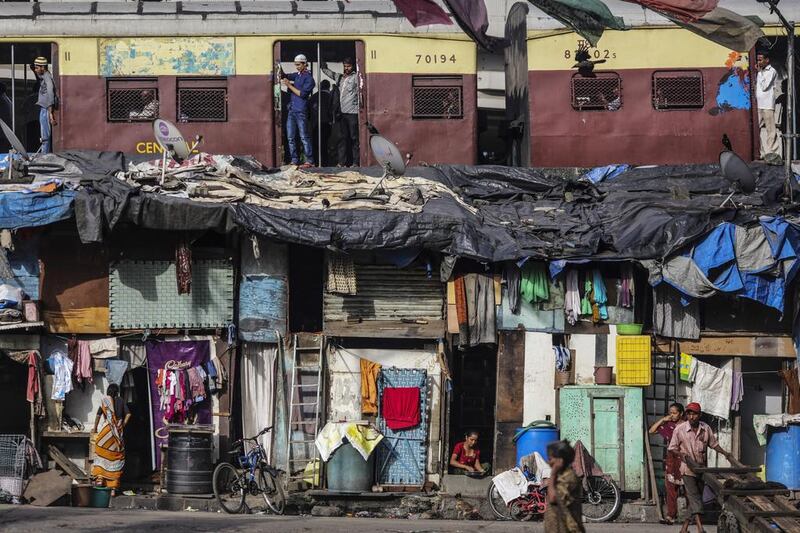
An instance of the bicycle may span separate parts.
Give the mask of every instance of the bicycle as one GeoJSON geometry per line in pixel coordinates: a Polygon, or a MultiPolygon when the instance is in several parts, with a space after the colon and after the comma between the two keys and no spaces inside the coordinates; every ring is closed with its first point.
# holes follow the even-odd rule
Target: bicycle
{"type": "Polygon", "coordinates": [[[254,496],[261,495],[269,509],[276,514],[283,514],[286,500],[281,480],[281,471],[268,464],[265,450],[257,440],[272,429],[272,425],[264,429],[255,436],[241,439],[232,444],[236,449],[228,453],[234,455],[238,454],[237,460],[239,469],[230,462],[223,462],[217,465],[213,474],[213,488],[215,496],[222,510],[229,514],[240,514],[244,511],[246,495],[250,494],[254,496]],[[244,454],[244,442],[252,442],[252,449],[244,454]]]}

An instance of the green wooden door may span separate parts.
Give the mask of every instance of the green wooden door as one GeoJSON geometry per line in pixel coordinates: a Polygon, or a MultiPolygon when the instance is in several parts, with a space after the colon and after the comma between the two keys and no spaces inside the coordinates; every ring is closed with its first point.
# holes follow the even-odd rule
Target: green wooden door
{"type": "Polygon", "coordinates": [[[616,480],[622,479],[621,464],[622,438],[620,431],[621,410],[619,398],[592,398],[593,426],[592,430],[593,440],[593,454],[595,459],[604,472],[616,480]]]}

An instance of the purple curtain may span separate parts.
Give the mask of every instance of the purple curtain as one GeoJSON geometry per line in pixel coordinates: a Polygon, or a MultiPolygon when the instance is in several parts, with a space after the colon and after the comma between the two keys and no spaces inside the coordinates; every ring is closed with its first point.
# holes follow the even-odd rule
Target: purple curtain
{"type": "Polygon", "coordinates": [[[507,44],[504,40],[486,34],[489,25],[487,9],[484,0],[444,0],[446,5],[450,8],[454,15],[458,24],[477,44],[490,52],[503,47],[507,44]]]}
{"type": "Polygon", "coordinates": [[[446,12],[439,6],[431,0],[393,0],[396,7],[409,21],[415,27],[425,25],[440,24],[451,25],[452,21],[446,12]]]}
{"type": "MultiPolygon", "coordinates": [[[[167,342],[147,341],[146,348],[150,383],[151,408],[153,424],[153,432],[152,439],[156,469],[160,468],[161,460],[160,445],[167,442],[166,438],[162,439],[155,436],[156,432],[165,425],[163,412],[160,407],[160,400],[156,384],[158,370],[163,368],[167,362],[172,361],[189,363],[192,367],[204,365],[210,360],[210,346],[209,341],[171,341],[167,342]]],[[[213,423],[210,398],[196,405],[196,423],[209,425],[213,423]]]]}

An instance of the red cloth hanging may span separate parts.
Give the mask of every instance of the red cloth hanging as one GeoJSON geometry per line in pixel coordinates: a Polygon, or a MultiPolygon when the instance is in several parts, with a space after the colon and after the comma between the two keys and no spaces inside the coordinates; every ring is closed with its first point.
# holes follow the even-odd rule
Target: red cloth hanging
{"type": "Polygon", "coordinates": [[[451,25],[452,21],[448,15],[441,7],[431,0],[393,0],[396,7],[409,21],[415,27],[426,25],[438,24],[451,25]]]}
{"type": "Polygon", "coordinates": [[[381,404],[382,408],[382,416],[385,420],[388,428],[396,431],[415,427],[419,425],[421,420],[420,409],[420,387],[393,387],[395,388],[384,388],[381,404]]]}

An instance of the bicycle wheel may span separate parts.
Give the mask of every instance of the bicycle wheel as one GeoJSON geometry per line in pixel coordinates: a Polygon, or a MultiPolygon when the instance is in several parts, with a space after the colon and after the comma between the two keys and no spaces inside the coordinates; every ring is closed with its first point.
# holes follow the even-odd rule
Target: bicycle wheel
{"type": "Polygon", "coordinates": [[[587,521],[594,522],[603,522],[612,519],[621,508],[621,492],[615,483],[611,480],[604,477],[589,477],[586,481],[586,486],[584,490],[583,507],[583,515],[587,521]]]}
{"type": "Polygon", "coordinates": [[[503,499],[495,486],[494,481],[489,486],[487,494],[490,505],[495,515],[498,520],[511,520],[512,516],[508,506],[503,499]]]}
{"type": "Polygon", "coordinates": [[[244,509],[246,493],[244,486],[242,474],[232,464],[223,462],[216,467],[213,474],[213,488],[215,496],[219,504],[223,511],[229,514],[238,514],[244,509]]]}
{"type": "Polygon", "coordinates": [[[285,495],[280,477],[275,478],[271,472],[263,468],[259,468],[257,474],[259,488],[266,504],[274,513],[279,515],[283,514],[285,507],[285,495]]]}

